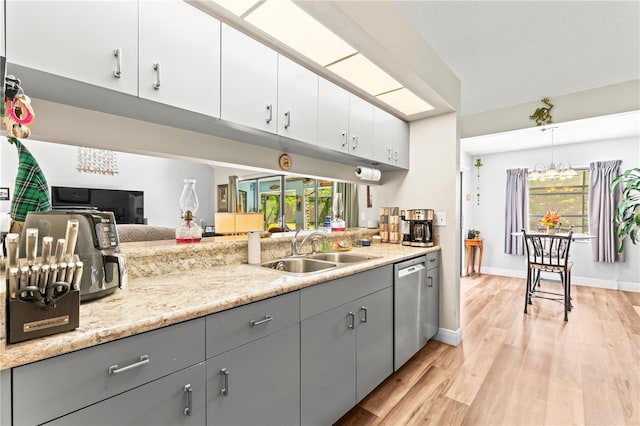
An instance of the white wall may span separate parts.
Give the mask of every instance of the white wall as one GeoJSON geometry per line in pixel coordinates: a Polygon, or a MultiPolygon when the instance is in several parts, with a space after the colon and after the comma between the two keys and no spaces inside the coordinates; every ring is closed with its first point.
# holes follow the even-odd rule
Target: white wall
{"type": "MultiPolygon", "coordinates": [[[[506,170],[513,168],[531,168],[538,164],[548,164],[550,160],[550,149],[544,148],[476,156],[465,155],[463,161],[469,168],[463,171],[463,215],[465,219],[463,230],[463,236],[469,228],[479,229],[484,242],[483,272],[509,276],[525,277],[524,260],[522,256],[504,254],[504,230],[506,170]],[[480,171],[480,187],[481,197],[480,206],[476,204],[476,169],[472,164],[478,156],[484,164],[480,171]],[[471,201],[466,201],[465,194],[471,194],[471,201]]],[[[591,261],[591,248],[589,242],[576,242],[572,247],[573,264],[572,283],[609,288],[640,291],[640,247],[631,244],[628,240],[625,245],[626,262],[622,263],[600,263],[591,261]]],[[[622,160],[621,170],[640,166],[640,142],[636,137],[557,146],[554,150],[555,161],[570,161],[573,167],[587,167],[592,161],[622,160]]]]}
{"type": "Polygon", "coordinates": [[[447,227],[434,227],[434,234],[439,235],[442,252],[440,295],[440,327],[452,332],[459,332],[460,323],[459,310],[460,305],[459,232],[459,142],[457,131],[457,113],[450,113],[444,115],[412,122],[410,126],[410,170],[406,172],[392,172],[383,174],[383,186],[373,186],[373,208],[366,208],[366,185],[362,185],[359,190],[359,207],[361,212],[365,212],[368,220],[378,220],[379,207],[390,206],[397,206],[403,209],[414,209],[425,208],[447,213],[447,227]]]}
{"type": "MultiPolygon", "coordinates": [[[[76,170],[77,160],[77,147],[28,139],[22,141],[39,163],[50,186],[68,186],[94,188],[138,190],[144,191],[145,216],[150,225],[169,226],[178,226],[180,222],[179,200],[182,191],[184,178],[196,178],[196,190],[199,200],[199,206],[196,216],[208,223],[213,223],[215,191],[214,169],[207,165],[186,161],[126,153],[118,153],[119,175],[109,176],[86,173],[81,173],[76,170]]],[[[17,149],[7,141],[5,137],[0,144],[0,186],[9,187],[12,197],[18,162],[17,149]]],[[[1,201],[0,210],[5,212],[10,210],[10,201],[1,201]]]]}

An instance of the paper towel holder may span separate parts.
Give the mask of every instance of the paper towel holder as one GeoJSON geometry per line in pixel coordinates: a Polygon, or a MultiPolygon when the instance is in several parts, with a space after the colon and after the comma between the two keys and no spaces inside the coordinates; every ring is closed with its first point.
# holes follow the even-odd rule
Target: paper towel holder
{"type": "Polygon", "coordinates": [[[376,168],[370,168],[362,166],[356,166],[355,171],[356,176],[363,180],[376,181],[380,181],[381,177],[381,171],[376,168]]]}

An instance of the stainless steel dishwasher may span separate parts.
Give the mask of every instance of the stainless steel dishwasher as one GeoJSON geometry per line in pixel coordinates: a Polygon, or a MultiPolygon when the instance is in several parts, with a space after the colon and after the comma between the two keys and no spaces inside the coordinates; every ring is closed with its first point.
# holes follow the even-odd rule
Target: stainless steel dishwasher
{"type": "Polygon", "coordinates": [[[426,255],[400,263],[394,264],[394,371],[401,367],[404,363],[426,344],[429,337],[427,327],[427,278],[426,255]]]}

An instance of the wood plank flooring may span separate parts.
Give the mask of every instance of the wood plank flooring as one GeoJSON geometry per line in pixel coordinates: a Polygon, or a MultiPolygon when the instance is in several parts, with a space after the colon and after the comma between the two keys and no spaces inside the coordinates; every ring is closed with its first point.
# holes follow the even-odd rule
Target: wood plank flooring
{"type": "MultiPolygon", "coordinates": [[[[337,425],[605,425],[640,425],[640,294],[579,286],[572,286],[573,308],[568,322],[563,321],[563,309],[559,303],[535,298],[528,314],[523,314],[525,280],[489,275],[461,278],[461,320],[463,343],[456,348],[433,340],[341,419],[337,425]]],[[[551,288],[560,284],[542,283],[551,288]]]]}

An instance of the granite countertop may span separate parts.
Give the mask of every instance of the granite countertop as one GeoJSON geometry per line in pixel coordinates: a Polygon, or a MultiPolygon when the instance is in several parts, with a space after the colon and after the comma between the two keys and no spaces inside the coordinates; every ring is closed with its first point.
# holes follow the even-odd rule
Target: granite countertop
{"type": "MultiPolygon", "coordinates": [[[[125,253],[144,257],[157,254],[156,264],[151,268],[155,274],[132,274],[127,287],[101,299],[80,304],[80,326],[76,330],[10,345],[6,345],[5,294],[0,292],[0,370],[18,366],[188,320],[356,273],[411,258],[428,252],[440,250],[440,247],[424,248],[407,247],[395,244],[379,244],[368,247],[354,248],[350,253],[371,255],[377,258],[326,271],[305,275],[292,275],[245,263],[215,265],[220,262],[213,259],[213,265],[198,269],[188,266],[177,267],[170,265],[161,268],[167,256],[174,256],[178,253],[193,253],[207,249],[199,246],[183,247],[174,244],[156,245],[142,243],[128,247],[125,253]]],[[[246,263],[246,242],[229,239],[228,244],[237,245],[236,251],[244,253],[246,263]]]]}

